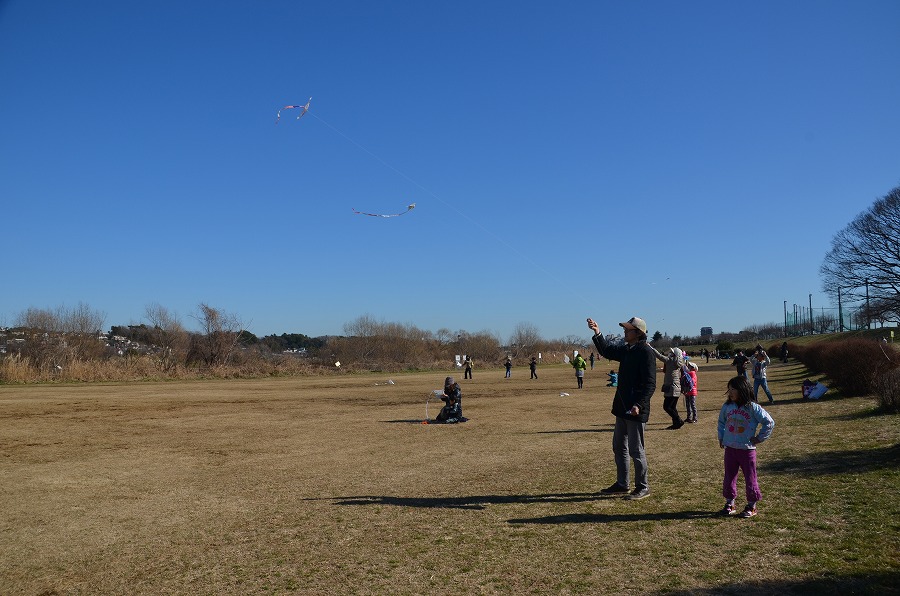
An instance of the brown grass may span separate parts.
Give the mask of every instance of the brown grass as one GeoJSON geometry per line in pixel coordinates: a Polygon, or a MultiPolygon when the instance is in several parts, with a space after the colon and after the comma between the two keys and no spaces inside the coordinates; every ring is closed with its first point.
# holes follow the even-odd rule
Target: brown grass
{"type": "Polygon", "coordinates": [[[393,374],[394,386],[382,375],[153,383],[0,387],[0,594],[219,594],[704,593],[708,592],[781,593],[834,587],[874,592],[898,581],[897,468],[898,418],[870,416],[871,400],[829,399],[816,403],[801,403],[798,386],[807,373],[797,365],[772,364],[771,388],[780,402],[770,409],[777,423],[773,438],[760,449],[760,475],[764,498],[757,519],[722,519],[710,515],[721,507],[721,454],[715,438],[715,424],[730,366],[700,363],[700,422],[678,431],[662,430],[670,423],[656,397],[647,433],[652,497],[636,503],[596,493],[614,480],[609,407],[613,389],[604,387],[608,363],[588,372],[584,391],[576,390],[571,366],[541,366],[536,382],[520,367],[505,381],[502,370],[477,370],[474,381],[462,381],[464,412],[471,420],[458,426],[423,425],[426,393],[441,386],[444,373],[393,374]],[[811,470],[811,464],[837,461],[837,469],[811,470]]]}

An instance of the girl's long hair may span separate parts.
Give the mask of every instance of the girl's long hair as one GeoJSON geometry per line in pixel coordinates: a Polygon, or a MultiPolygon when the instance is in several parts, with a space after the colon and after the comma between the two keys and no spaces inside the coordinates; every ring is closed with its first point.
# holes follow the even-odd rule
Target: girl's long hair
{"type": "Polygon", "coordinates": [[[735,402],[739,407],[745,406],[752,401],[753,395],[753,390],[748,380],[743,375],[738,375],[729,380],[727,384],[727,388],[735,388],[738,392],[738,396],[735,402]]]}

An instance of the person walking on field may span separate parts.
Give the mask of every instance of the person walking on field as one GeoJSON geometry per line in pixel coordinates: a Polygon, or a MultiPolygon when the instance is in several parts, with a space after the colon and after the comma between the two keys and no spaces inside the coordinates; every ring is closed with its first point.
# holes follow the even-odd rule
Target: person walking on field
{"type": "Polygon", "coordinates": [[[744,354],[742,350],[738,350],[737,354],[733,360],[732,366],[735,366],[737,374],[743,376],[747,378],[746,366],[750,359],[744,354]]]}
{"type": "Polygon", "coordinates": [[[595,321],[590,318],[586,319],[588,326],[594,334],[592,340],[600,356],[620,362],[618,384],[612,405],[612,413],[615,417],[612,444],[617,471],[617,480],[613,485],[599,491],[603,494],[628,494],[630,483],[629,456],[634,464],[635,489],[625,498],[631,500],[643,499],[650,494],[644,436],[646,424],[649,418],[651,400],[656,388],[656,371],[654,351],[647,342],[647,327],[645,322],[637,317],[633,317],[620,325],[624,330],[625,344],[612,344],[604,337],[595,321]]]}
{"type": "Polygon", "coordinates": [[[765,394],[767,395],[769,404],[771,404],[775,401],[767,385],[767,367],[771,362],[770,358],[761,346],[757,346],[756,351],[750,361],[752,367],[754,383],[754,394],[753,401],[758,403],[758,392],[761,386],[764,390],[765,394]]]}
{"type": "Polygon", "coordinates": [[[590,369],[593,370],[594,368],[595,356],[593,351],[592,351],[589,358],[590,365],[590,369]]]}
{"type": "Polygon", "coordinates": [[[530,379],[537,379],[538,377],[536,373],[536,369],[537,365],[536,357],[532,357],[530,362],[529,365],[531,375],[530,379]]]}
{"type": "Polygon", "coordinates": [[[584,358],[578,353],[571,362],[572,365],[575,369],[576,373],[577,385],[579,389],[583,388],[583,380],[587,364],[584,358]]]}
{"type": "Polygon", "coordinates": [[[664,396],[663,408],[672,420],[672,425],[667,430],[679,430],[684,424],[676,407],[681,394],[681,383],[680,376],[681,370],[685,363],[684,354],[679,348],[669,348],[665,356],[653,348],[656,358],[664,363],[663,368],[664,377],[662,389],[664,396]]]}
{"type": "Polygon", "coordinates": [[[511,371],[512,365],[511,358],[509,357],[508,356],[505,362],[505,378],[511,378],[511,371]]]}
{"type": "Polygon", "coordinates": [[[469,356],[465,356],[465,362],[464,379],[472,379],[473,362],[469,356]]]}

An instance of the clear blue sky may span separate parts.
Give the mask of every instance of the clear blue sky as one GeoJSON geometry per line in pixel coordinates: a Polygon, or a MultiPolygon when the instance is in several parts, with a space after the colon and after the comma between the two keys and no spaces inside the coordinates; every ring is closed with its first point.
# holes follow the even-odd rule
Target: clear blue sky
{"type": "Polygon", "coordinates": [[[3,244],[0,325],[27,309],[85,304],[106,314],[106,326],[142,322],[146,305],[159,302],[187,323],[201,301],[240,316],[257,336],[273,333],[341,334],[344,324],[363,315],[431,330],[493,331],[506,340],[519,322],[533,323],[545,339],[588,334],[585,317],[596,318],[605,332],[634,314],[647,319],[651,332],[696,335],[702,325],[723,332],[783,319],[783,302],[828,307],[817,273],[834,234],[900,181],[900,1],[584,2],[159,1],[154,2],[8,0],[0,3],[0,208],[3,244]],[[275,126],[276,111],[312,96],[311,114],[297,122],[289,110],[275,126]],[[396,214],[414,201],[416,210],[391,220],[354,215],[350,209],[396,214]]]}

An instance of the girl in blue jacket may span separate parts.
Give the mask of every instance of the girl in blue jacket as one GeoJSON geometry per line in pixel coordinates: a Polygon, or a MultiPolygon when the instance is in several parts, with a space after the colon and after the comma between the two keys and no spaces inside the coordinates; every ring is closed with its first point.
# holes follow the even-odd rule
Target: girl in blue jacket
{"type": "Polygon", "coordinates": [[[747,518],[757,515],[756,504],[761,498],[756,469],[756,446],[770,437],[774,426],[774,420],[759,404],[753,401],[753,391],[747,379],[743,375],[732,378],[727,385],[727,400],[721,409],[718,420],[718,436],[720,447],[724,448],[724,468],[723,493],[726,503],[721,513],[727,516],[735,513],[734,503],[737,493],[737,482],[738,472],[742,471],[745,479],[746,507],[740,515],[747,518]]]}

